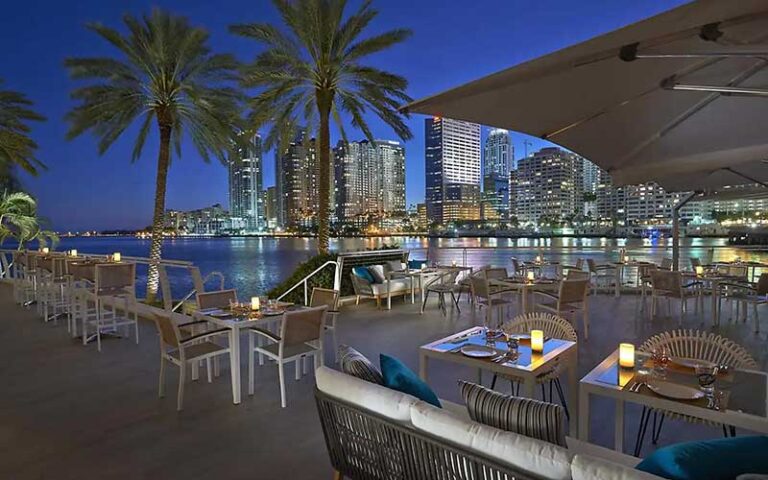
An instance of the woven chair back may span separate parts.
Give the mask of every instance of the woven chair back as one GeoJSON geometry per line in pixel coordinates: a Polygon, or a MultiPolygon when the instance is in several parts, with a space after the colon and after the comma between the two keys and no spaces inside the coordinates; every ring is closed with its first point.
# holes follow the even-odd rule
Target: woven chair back
{"type": "Polygon", "coordinates": [[[310,307],[327,306],[329,310],[336,310],[337,301],[338,301],[339,292],[335,290],[315,287],[313,288],[310,300],[310,307]]]}
{"type": "Polygon", "coordinates": [[[573,280],[565,280],[561,282],[559,289],[559,299],[561,304],[568,304],[583,302],[588,292],[589,284],[589,279],[575,279],[573,280]]]}
{"type": "Polygon", "coordinates": [[[179,348],[179,333],[178,328],[168,315],[161,314],[155,314],[154,318],[162,343],[174,348],[179,348]]]}
{"type": "Polygon", "coordinates": [[[130,290],[135,287],[135,276],[136,264],[132,263],[121,263],[109,264],[105,263],[95,265],[95,282],[97,290],[112,290],[123,289],[130,290]]]}
{"type": "Polygon", "coordinates": [[[286,312],[283,317],[281,337],[284,347],[299,345],[315,340],[319,339],[322,333],[327,306],[319,306],[321,307],[308,308],[300,310],[286,312]]]}
{"type": "Polygon", "coordinates": [[[533,330],[542,330],[547,337],[563,340],[573,341],[577,341],[577,334],[574,328],[569,321],[561,317],[549,313],[535,312],[529,312],[531,313],[521,314],[503,324],[502,329],[506,334],[528,334],[533,330]]]}
{"type": "Polygon", "coordinates": [[[203,310],[215,308],[229,308],[231,302],[232,303],[237,302],[237,292],[233,289],[229,289],[227,290],[223,290],[211,292],[197,293],[196,296],[197,305],[199,310],[203,310]]]}
{"type": "Polygon", "coordinates": [[[649,338],[639,347],[639,351],[650,353],[661,347],[667,348],[669,356],[706,361],[718,364],[722,364],[741,369],[757,369],[757,363],[751,355],[741,346],[729,339],[709,332],[694,330],[681,329],[661,333],[649,338]]]}

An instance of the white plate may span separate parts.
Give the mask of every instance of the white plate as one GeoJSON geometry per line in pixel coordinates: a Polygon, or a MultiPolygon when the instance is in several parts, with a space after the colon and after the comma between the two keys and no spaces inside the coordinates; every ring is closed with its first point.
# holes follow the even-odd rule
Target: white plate
{"type": "Polygon", "coordinates": [[[679,357],[673,358],[670,360],[677,365],[693,369],[700,365],[715,366],[712,362],[701,360],[679,357]]]}
{"type": "Polygon", "coordinates": [[[221,311],[210,313],[208,315],[215,318],[228,318],[233,316],[234,315],[230,312],[221,311]]]}
{"type": "Polygon", "coordinates": [[[700,389],[665,381],[655,380],[647,385],[653,392],[661,396],[678,400],[694,400],[704,397],[704,393],[700,389]]]}
{"type": "Polygon", "coordinates": [[[492,348],[486,346],[480,345],[467,345],[461,348],[461,353],[469,357],[478,358],[487,358],[495,356],[498,354],[496,350],[492,348]]]}

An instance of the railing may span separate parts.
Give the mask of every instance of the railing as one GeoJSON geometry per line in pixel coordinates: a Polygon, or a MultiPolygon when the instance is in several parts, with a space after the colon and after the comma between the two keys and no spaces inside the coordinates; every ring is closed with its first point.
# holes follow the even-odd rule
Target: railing
{"type": "Polygon", "coordinates": [[[327,267],[327,266],[332,265],[338,269],[338,261],[328,261],[306,276],[277,298],[276,300],[279,301],[286,297],[290,293],[299,287],[303,285],[304,289],[304,304],[308,306],[309,302],[308,280],[327,267]]]}
{"type": "MultiPolygon", "coordinates": [[[[217,271],[213,271],[208,274],[202,279],[201,284],[202,288],[212,277],[216,276],[220,278],[219,286],[219,290],[223,290],[225,286],[225,277],[223,273],[217,271]]],[[[198,293],[198,289],[199,288],[195,287],[186,294],[177,304],[172,307],[172,312],[176,312],[180,308],[182,307],[184,303],[198,293]]]]}

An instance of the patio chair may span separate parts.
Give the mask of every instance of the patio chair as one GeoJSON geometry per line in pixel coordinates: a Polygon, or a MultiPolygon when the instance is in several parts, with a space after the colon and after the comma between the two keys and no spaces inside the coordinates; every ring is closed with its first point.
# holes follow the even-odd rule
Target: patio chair
{"type": "Polygon", "coordinates": [[[575,265],[561,264],[559,269],[561,273],[565,272],[565,275],[569,275],[571,271],[578,272],[583,272],[584,264],[585,263],[584,259],[580,257],[576,261],[575,265]]]}
{"type": "Polygon", "coordinates": [[[541,272],[541,267],[529,264],[526,264],[515,257],[511,257],[511,261],[513,269],[513,276],[524,278],[527,276],[528,271],[533,271],[535,276],[539,276],[541,272]]]}
{"type": "Polygon", "coordinates": [[[461,312],[455,292],[459,289],[456,280],[460,272],[458,269],[449,269],[438,276],[430,280],[425,286],[425,296],[422,304],[420,313],[423,313],[430,293],[435,293],[438,297],[438,305],[443,315],[447,315],[447,307],[445,299],[445,294],[450,294],[452,301],[459,313],[461,312]]]}
{"type": "Polygon", "coordinates": [[[300,380],[303,358],[313,356],[315,370],[323,364],[323,329],[328,308],[326,305],[318,307],[286,312],[282,318],[279,335],[257,327],[249,327],[249,395],[253,395],[254,391],[255,360],[254,353],[260,353],[276,362],[280,384],[281,406],[286,408],[286,399],[284,365],[291,362],[295,363],[295,379],[300,380]],[[256,337],[265,337],[271,344],[264,346],[255,346],[256,337]]]}
{"type": "Polygon", "coordinates": [[[673,261],[671,258],[665,257],[663,257],[660,266],[658,267],[662,270],[666,270],[670,271],[673,270],[673,261]]]}
{"type": "Polygon", "coordinates": [[[179,379],[177,399],[177,411],[181,411],[183,407],[185,378],[188,366],[192,366],[204,360],[208,366],[207,370],[208,382],[212,382],[210,359],[231,354],[229,346],[225,347],[214,343],[212,339],[219,336],[229,336],[229,329],[225,328],[207,331],[193,336],[182,337],[180,328],[189,325],[186,323],[178,325],[166,314],[155,314],[154,318],[160,336],[160,365],[158,395],[163,399],[165,390],[165,371],[167,362],[179,367],[179,379]]]}
{"type": "Polygon", "coordinates": [[[338,347],[336,333],[336,321],[339,313],[338,306],[339,293],[337,290],[314,287],[311,294],[309,305],[311,307],[327,306],[325,326],[324,324],[325,331],[331,333],[335,358],[335,363],[338,363],[338,347]]]}
{"type": "MultiPolygon", "coordinates": [[[[491,280],[503,280],[511,278],[508,273],[506,268],[502,267],[489,267],[482,272],[486,279],[491,280]]],[[[495,294],[507,293],[516,291],[516,289],[509,287],[491,285],[490,287],[492,292],[495,294]]]]}
{"type": "Polygon", "coordinates": [[[754,324],[755,322],[755,333],[759,333],[759,321],[758,306],[768,304],[768,273],[762,273],[757,282],[753,285],[748,285],[740,283],[730,285],[726,284],[720,286],[732,286],[732,292],[730,295],[731,300],[736,304],[736,318],[740,318],[740,308],[743,304],[743,321],[746,322],[748,315],[748,306],[752,305],[754,324]]]}
{"type": "MultiPolygon", "coordinates": [[[[563,318],[549,313],[532,312],[517,316],[503,325],[502,329],[505,334],[528,334],[534,329],[543,331],[546,337],[577,342],[577,333],[569,321],[563,318]]],[[[559,363],[537,375],[536,382],[541,385],[542,400],[546,402],[553,402],[553,386],[556,391],[567,418],[571,419],[560,379],[561,371],[559,363]],[[545,384],[549,385],[549,398],[546,394],[545,384]]],[[[521,379],[510,375],[502,375],[512,382],[513,394],[518,395],[521,379]]],[[[496,375],[494,375],[491,386],[492,390],[496,382],[496,375]]]]}
{"type": "MultiPolygon", "coordinates": [[[[512,302],[504,298],[500,298],[502,294],[507,293],[500,291],[493,291],[490,286],[489,281],[485,276],[478,275],[470,277],[474,303],[479,306],[486,308],[485,315],[485,325],[490,327],[492,322],[492,311],[498,308],[500,317],[504,306],[508,307],[512,302]]],[[[497,324],[501,323],[500,319],[497,324]]]]}
{"type": "Polygon", "coordinates": [[[490,264],[486,264],[470,272],[465,276],[458,281],[457,296],[457,302],[460,302],[462,294],[465,292],[468,294],[469,301],[472,305],[474,307],[471,284],[471,277],[473,276],[484,275],[484,271],[492,267],[490,264]]]}
{"type": "Polygon", "coordinates": [[[592,278],[593,293],[597,293],[597,292],[601,286],[610,288],[611,286],[615,286],[617,279],[617,268],[615,265],[603,264],[598,265],[593,259],[586,259],[588,270],[592,278]]]}
{"type": "Polygon", "coordinates": [[[101,341],[102,333],[108,329],[113,333],[121,326],[134,327],[136,344],[139,344],[139,330],[135,291],[136,263],[101,263],[95,265],[95,275],[93,287],[84,292],[84,302],[93,302],[95,314],[93,319],[86,313],[82,318],[82,336],[83,346],[95,337],[97,344],[97,350],[101,352],[101,341]],[[89,336],[87,328],[92,325],[96,331],[89,336]],[[120,310],[124,313],[121,317],[117,314],[120,310]]]}
{"type": "Polygon", "coordinates": [[[538,290],[534,290],[534,299],[541,298],[541,301],[534,300],[534,309],[539,309],[559,315],[565,316],[569,314],[573,316],[572,326],[576,324],[576,312],[581,311],[584,334],[584,339],[588,340],[589,322],[588,300],[589,290],[589,279],[561,280],[557,293],[538,290]]]}
{"type": "Polygon", "coordinates": [[[682,323],[682,319],[688,310],[687,306],[688,300],[694,299],[694,313],[699,313],[699,305],[702,301],[700,282],[696,282],[684,283],[682,273],[678,271],[667,271],[659,269],[650,271],[651,282],[651,315],[655,316],[657,312],[657,304],[659,298],[667,298],[668,314],[671,314],[671,299],[675,299],[679,300],[680,306],[680,323],[682,323]]]}
{"type": "MultiPolygon", "coordinates": [[[[709,332],[682,329],[661,333],[649,338],[637,350],[649,354],[663,347],[672,358],[681,358],[698,360],[737,369],[758,369],[757,363],[745,348],[726,338],[709,332]]],[[[724,436],[735,436],[735,428],[682,414],[647,407],[643,407],[638,430],[634,455],[639,456],[641,452],[644,439],[650,418],[653,412],[652,437],[652,444],[657,444],[665,418],[682,420],[689,423],[710,425],[714,426],[722,425],[724,436]]]]}

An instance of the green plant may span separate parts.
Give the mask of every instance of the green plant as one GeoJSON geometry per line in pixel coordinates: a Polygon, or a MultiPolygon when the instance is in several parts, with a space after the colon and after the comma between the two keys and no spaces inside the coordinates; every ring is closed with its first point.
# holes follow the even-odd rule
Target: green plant
{"type": "MultiPolygon", "coordinates": [[[[336,260],[336,254],[325,253],[316,255],[297,266],[294,272],[289,277],[267,293],[269,298],[277,298],[304,278],[326,262],[336,260]]],[[[334,281],[335,267],[329,266],[308,280],[308,292],[311,292],[312,288],[316,287],[325,288],[334,288],[334,281]]],[[[304,303],[304,287],[299,287],[286,296],[283,300],[303,305],[304,303]]]]}
{"type": "MultiPolygon", "coordinates": [[[[90,23],[87,27],[120,51],[120,58],[71,58],[64,61],[71,77],[77,80],[88,80],[91,84],[73,90],[72,97],[79,103],[66,115],[70,125],[68,135],[70,139],[90,130],[98,139],[98,150],[101,155],[139,118],[141,122],[132,155],[132,162],[139,158],[153,122],[157,124],[160,140],[157,167],[151,243],[149,257],[157,262],[161,257],[167,176],[171,158],[171,145],[180,157],[182,135],[185,129],[202,158],[207,162],[212,155],[225,163],[227,153],[233,149],[236,127],[239,123],[241,93],[230,85],[235,78],[238,64],[232,55],[212,54],[208,45],[209,35],[204,29],[191,26],[186,18],[172,15],[156,8],[150,15],[139,18],[126,14],[123,19],[128,31],[127,35],[98,23],[90,23]]],[[[148,272],[147,297],[151,300],[158,293],[158,264],[152,263],[148,272]]]]}
{"type": "Polygon", "coordinates": [[[0,90],[0,163],[3,164],[2,173],[3,177],[11,175],[13,166],[18,166],[32,175],[37,175],[39,170],[46,167],[34,157],[34,153],[37,149],[37,143],[29,136],[30,130],[28,122],[45,120],[44,117],[31,110],[32,102],[27,97],[20,93],[8,90],[0,90]]]}
{"type": "Polygon", "coordinates": [[[288,31],[283,31],[272,25],[259,23],[235,25],[229,29],[236,34],[254,40],[267,47],[243,71],[243,87],[264,89],[251,100],[252,112],[249,119],[254,129],[272,124],[264,143],[267,148],[277,147],[282,150],[295,136],[301,124],[311,133],[318,130],[318,253],[327,253],[329,241],[330,123],[332,117],[345,142],[347,138],[342,120],[342,113],[351,116],[353,127],[361,130],[370,141],[375,141],[364,116],[370,109],[405,141],[413,136],[404,121],[405,115],[398,110],[399,105],[412,99],[406,94],[407,80],[400,76],[361,63],[366,58],[401,42],[412,34],[408,29],[396,29],[363,39],[359,38],[378,13],[367,0],[352,14],[345,18],[346,0],[272,0],[288,31]]]}
{"type": "Polygon", "coordinates": [[[0,198],[0,245],[7,239],[12,238],[17,241],[19,249],[23,249],[28,242],[37,240],[42,247],[50,243],[54,244],[58,242],[58,237],[54,232],[44,229],[41,225],[46,222],[37,215],[37,204],[34,198],[23,192],[16,192],[12,193],[4,192],[0,198]]]}

